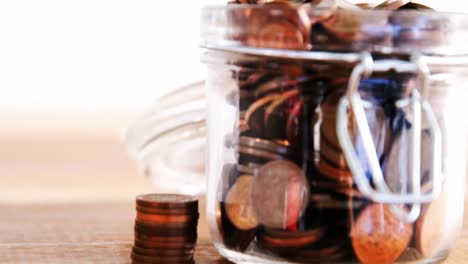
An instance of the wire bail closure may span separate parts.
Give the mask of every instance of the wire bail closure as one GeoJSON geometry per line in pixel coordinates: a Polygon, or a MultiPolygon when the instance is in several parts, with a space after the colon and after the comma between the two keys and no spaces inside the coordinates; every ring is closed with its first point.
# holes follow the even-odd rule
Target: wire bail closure
{"type": "Polygon", "coordinates": [[[360,63],[355,66],[351,74],[346,93],[339,102],[337,114],[337,134],[347,162],[357,186],[360,192],[375,202],[391,204],[391,211],[402,220],[406,222],[415,222],[421,213],[421,204],[430,202],[440,195],[442,188],[442,165],[441,131],[431,107],[427,101],[430,71],[422,56],[413,56],[411,61],[406,61],[393,59],[373,61],[371,54],[367,52],[361,54],[360,63]],[[409,155],[410,177],[411,186],[409,192],[395,193],[391,191],[384,178],[363,106],[363,102],[358,91],[361,79],[369,76],[374,72],[385,72],[392,70],[399,73],[417,73],[420,89],[414,88],[408,100],[408,104],[413,116],[410,151],[409,155]],[[420,169],[421,159],[421,121],[423,113],[427,123],[430,136],[430,157],[429,180],[432,184],[432,189],[423,193],[421,191],[421,173],[420,169]],[[348,107],[353,112],[357,126],[357,131],[361,137],[366,158],[375,189],[371,186],[361,163],[356,153],[348,128],[348,120],[347,115],[348,107]],[[409,204],[409,210],[405,209],[404,204],[409,204]]]}

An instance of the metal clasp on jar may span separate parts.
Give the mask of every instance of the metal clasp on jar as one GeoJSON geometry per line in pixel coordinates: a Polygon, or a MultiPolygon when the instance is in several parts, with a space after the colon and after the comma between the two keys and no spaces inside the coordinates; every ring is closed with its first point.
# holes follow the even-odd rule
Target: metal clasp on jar
{"type": "Polygon", "coordinates": [[[354,180],[360,192],[375,202],[391,204],[392,212],[405,222],[415,222],[421,213],[421,203],[431,202],[440,194],[442,187],[441,165],[442,161],[441,150],[441,132],[435,116],[427,100],[427,94],[429,87],[429,79],[430,73],[427,65],[420,56],[413,56],[412,61],[394,60],[382,60],[374,61],[369,53],[363,53],[360,62],[354,68],[351,74],[346,94],[340,100],[337,113],[337,132],[338,138],[354,180]],[[361,79],[369,76],[374,72],[386,72],[393,71],[400,73],[415,73],[418,77],[419,88],[413,88],[407,101],[412,115],[411,144],[408,155],[410,171],[409,179],[411,186],[408,191],[404,191],[400,193],[392,192],[385,180],[376,151],[365,113],[362,100],[358,91],[361,79]],[[421,157],[421,126],[422,118],[426,118],[427,128],[430,135],[430,157],[429,180],[432,184],[432,189],[425,192],[421,192],[421,173],[420,169],[421,157]],[[348,130],[348,110],[353,112],[357,128],[357,132],[362,139],[365,158],[369,166],[368,172],[365,171],[357,154],[350,134],[348,130]],[[372,182],[375,188],[372,187],[366,173],[371,175],[372,182]],[[409,205],[409,210],[405,209],[404,204],[409,205]]]}

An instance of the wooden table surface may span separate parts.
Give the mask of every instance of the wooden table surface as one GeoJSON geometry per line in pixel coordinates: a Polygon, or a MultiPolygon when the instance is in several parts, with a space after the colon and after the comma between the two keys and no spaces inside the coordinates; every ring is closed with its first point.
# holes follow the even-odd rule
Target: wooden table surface
{"type": "MultiPolygon", "coordinates": [[[[0,220],[0,263],[130,263],[129,255],[133,237],[134,205],[129,203],[106,204],[102,203],[94,204],[83,204],[26,205],[4,205],[0,206],[1,215],[0,220]]],[[[219,255],[210,243],[206,228],[205,220],[201,216],[199,230],[199,238],[195,258],[197,264],[225,264],[230,263],[219,255]]],[[[445,264],[466,264],[468,259],[468,221],[465,221],[465,227],[457,246],[445,264]]],[[[468,210],[465,211],[466,220],[468,210]]]]}
{"type": "MultiPolygon", "coordinates": [[[[88,115],[27,114],[5,115],[0,114],[1,123],[0,147],[0,263],[130,263],[129,254],[133,238],[133,225],[135,214],[133,199],[138,194],[152,192],[156,190],[149,180],[138,175],[134,163],[128,156],[121,134],[129,120],[124,116],[109,114],[97,115],[93,113],[88,115]]],[[[199,235],[196,259],[197,264],[229,263],[218,254],[210,243],[206,223],[203,212],[199,222],[199,235]]],[[[465,226],[457,245],[445,264],[468,264],[468,210],[465,209],[465,226]]]]}

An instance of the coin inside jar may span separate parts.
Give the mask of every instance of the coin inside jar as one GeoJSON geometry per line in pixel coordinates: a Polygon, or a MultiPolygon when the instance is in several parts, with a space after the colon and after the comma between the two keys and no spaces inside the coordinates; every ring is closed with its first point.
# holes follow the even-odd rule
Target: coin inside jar
{"type": "Polygon", "coordinates": [[[250,198],[249,194],[252,182],[253,176],[249,175],[243,175],[238,178],[236,182],[231,188],[228,193],[226,197],[225,206],[227,215],[231,221],[233,225],[242,230],[249,230],[254,228],[258,226],[258,221],[254,211],[253,210],[250,202],[250,198]]]}
{"type": "Polygon", "coordinates": [[[396,10],[402,7],[411,2],[411,0],[386,0],[386,1],[376,6],[375,9],[388,10],[396,10]]]}
{"type": "Polygon", "coordinates": [[[324,236],[326,229],[325,227],[320,226],[306,231],[295,232],[279,230],[272,229],[266,228],[261,232],[259,234],[257,238],[260,245],[270,250],[281,251],[287,251],[304,248],[308,246],[312,245],[318,241],[324,236]]]}
{"type": "Polygon", "coordinates": [[[289,161],[283,160],[278,160],[267,163],[259,169],[253,180],[251,192],[252,205],[260,223],[268,227],[277,228],[285,228],[294,225],[307,207],[309,194],[309,187],[305,176],[302,170],[295,164],[289,161]]]}
{"type": "Polygon", "coordinates": [[[271,139],[286,139],[286,131],[288,114],[291,112],[295,102],[299,100],[299,90],[292,90],[281,94],[283,95],[271,103],[269,107],[265,111],[264,121],[265,127],[265,137],[271,139]]]}
{"type": "Polygon", "coordinates": [[[447,212],[449,204],[448,194],[445,191],[442,195],[425,207],[421,216],[416,224],[415,232],[416,242],[416,246],[420,253],[425,257],[432,257],[445,250],[449,249],[455,240],[455,237],[447,235],[447,231],[451,229],[450,224],[450,218],[447,212]]]}
{"type": "Polygon", "coordinates": [[[254,134],[259,136],[263,136],[264,130],[263,120],[264,120],[265,109],[276,99],[280,97],[280,95],[276,93],[265,96],[251,104],[247,110],[245,115],[245,119],[250,129],[254,134]]]}
{"type": "Polygon", "coordinates": [[[361,213],[352,229],[351,235],[352,239],[352,246],[356,255],[361,262],[365,264],[390,264],[395,262],[407,247],[411,239],[413,232],[413,226],[409,223],[404,222],[394,215],[392,211],[388,205],[374,203],[370,205],[361,213]]]}
{"type": "Polygon", "coordinates": [[[325,138],[320,139],[320,155],[321,159],[325,159],[331,164],[337,168],[339,169],[343,169],[347,170],[348,168],[347,162],[343,152],[341,149],[336,149],[331,142],[327,142],[325,138]]]}

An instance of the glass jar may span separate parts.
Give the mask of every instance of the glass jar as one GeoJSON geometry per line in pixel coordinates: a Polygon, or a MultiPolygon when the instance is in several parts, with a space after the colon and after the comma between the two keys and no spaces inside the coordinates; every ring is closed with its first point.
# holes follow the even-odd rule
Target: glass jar
{"type": "Polygon", "coordinates": [[[296,5],[280,4],[225,6],[204,8],[202,18],[202,45],[205,49],[202,59],[207,64],[208,138],[208,162],[207,217],[215,246],[222,255],[237,263],[438,263],[447,257],[462,227],[465,175],[467,122],[463,115],[468,110],[466,80],[468,61],[468,17],[464,15],[416,11],[384,11],[349,9],[314,8],[310,5],[296,5]]]}

